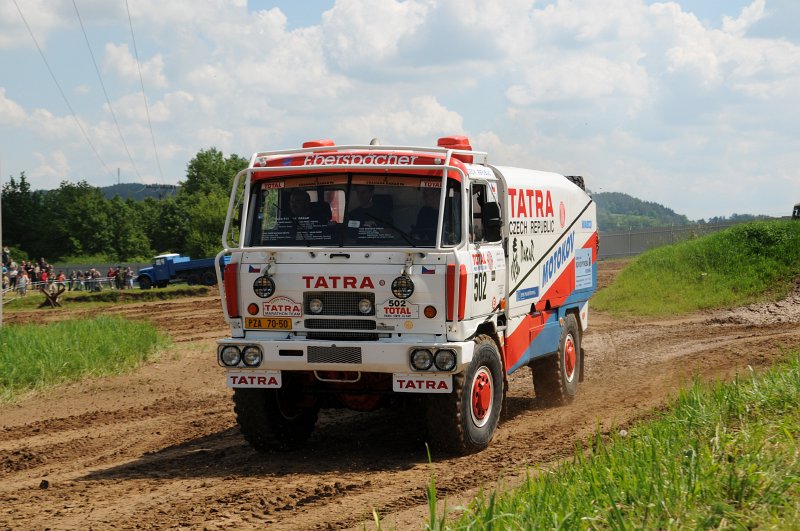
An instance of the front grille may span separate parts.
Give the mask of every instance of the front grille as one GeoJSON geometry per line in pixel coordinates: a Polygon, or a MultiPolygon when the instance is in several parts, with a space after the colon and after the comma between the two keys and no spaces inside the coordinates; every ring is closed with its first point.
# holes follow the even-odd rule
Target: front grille
{"type": "Polygon", "coordinates": [[[322,329],[345,330],[376,330],[376,322],[372,320],[357,320],[351,319],[347,320],[331,319],[307,319],[303,322],[306,329],[322,329]]]}
{"type": "Polygon", "coordinates": [[[362,360],[361,351],[360,347],[334,347],[308,346],[308,363],[333,363],[356,364],[360,364],[362,360]]]}
{"type": "Polygon", "coordinates": [[[303,300],[304,304],[304,314],[309,315],[348,316],[375,316],[375,301],[374,294],[369,292],[305,292],[303,300]],[[319,314],[314,314],[310,311],[309,302],[312,299],[320,299],[322,302],[322,312],[319,314]],[[366,298],[372,303],[372,311],[368,314],[362,314],[359,310],[359,301],[366,298]]]}

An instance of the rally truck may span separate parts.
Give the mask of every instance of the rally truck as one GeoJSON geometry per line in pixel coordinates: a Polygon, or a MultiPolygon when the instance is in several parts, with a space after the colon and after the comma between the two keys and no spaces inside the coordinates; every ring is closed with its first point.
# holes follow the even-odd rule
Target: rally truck
{"type": "Polygon", "coordinates": [[[219,280],[230,337],[218,340],[217,358],[233,391],[234,410],[243,436],[258,451],[298,445],[311,435],[321,408],[340,408],[368,411],[385,406],[409,405],[412,421],[435,451],[470,453],[489,446],[503,410],[509,374],[530,367],[536,401],[554,405],[572,402],[584,373],[583,337],[589,321],[588,300],[595,290],[598,247],[596,208],[580,177],[490,164],[487,153],[474,151],[467,136],[439,138],[436,147],[336,145],[330,140],[308,141],[302,148],[254,153],[247,167],[235,176],[219,255],[231,258],[219,280]]]}
{"type": "Polygon", "coordinates": [[[213,285],[217,283],[217,277],[214,270],[214,258],[195,259],[175,253],[166,253],[154,257],[151,267],[141,268],[137,274],[137,280],[141,289],[149,289],[154,286],[165,287],[171,282],[184,281],[190,284],[196,284],[213,285]]]}

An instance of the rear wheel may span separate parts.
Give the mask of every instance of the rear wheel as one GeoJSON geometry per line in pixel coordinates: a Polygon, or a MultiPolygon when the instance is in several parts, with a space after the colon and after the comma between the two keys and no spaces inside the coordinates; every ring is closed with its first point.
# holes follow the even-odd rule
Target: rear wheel
{"type": "Polygon", "coordinates": [[[202,276],[202,283],[207,286],[211,286],[215,285],[217,281],[216,276],[213,271],[205,271],[202,276]]]}
{"type": "Polygon", "coordinates": [[[244,437],[253,448],[260,452],[265,452],[272,449],[286,449],[302,443],[308,439],[312,433],[318,417],[318,409],[314,407],[304,407],[299,404],[299,400],[290,389],[262,389],[236,388],[233,395],[234,407],[240,429],[244,437]]]}
{"type": "Polygon", "coordinates": [[[434,449],[441,448],[454,453],[465,454],[482,450],[490,444],[496,430],[503,404],[504,390],[503,369],[496,343],[488,336],[482,335],[475,338],[475,350],[472,361],[465,371],[454,376],[454,391],[448,395],[428,395],[426,416],[428,432],[434,449]]]}
{"type": "Polygon", "coordinates": [[[574,315],[568,314],[564,318],[558,351],[554,354],[540,359],[534,360],[531,364],[533,383],[537,402],[543,405],[550,406],[564,405],[572,402],[577,393],[578,382],[580,378],[581,362],[580,335],[578,325],[574,315]]]}

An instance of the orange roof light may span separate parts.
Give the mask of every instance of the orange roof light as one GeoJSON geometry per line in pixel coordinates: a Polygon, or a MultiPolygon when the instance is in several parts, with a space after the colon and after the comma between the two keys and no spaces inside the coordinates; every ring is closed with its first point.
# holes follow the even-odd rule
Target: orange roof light
{"type": "Polygon", "coordinates": [[[313,140],[304,142],[302,146],[304,148],[324,147],[329,146],[335,146],[334,140],[330,139],[323,139],[319,140],[313,140]]]}
{"type": "MultiPolygon", "coordinates": [[[[437,146],[450,149],[463,150],[467,150],[471,151],[472,149],[468,136],[458,135],[443,137],[438,139],[437,146]]],[[[454,154],[453,157],[466,163],[473,163],[473,155],[458,154],[454,154]]]]}

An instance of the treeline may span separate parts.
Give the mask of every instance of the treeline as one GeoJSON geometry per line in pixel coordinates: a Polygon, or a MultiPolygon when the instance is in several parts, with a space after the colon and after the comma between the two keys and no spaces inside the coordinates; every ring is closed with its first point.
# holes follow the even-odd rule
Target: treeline
{"type": "Polygon", "coordinates": [[[692,222],[684,215],[677,214],[673,210],[656,203],[641,200],[624,193],[614,192],[600,192],[591,195],[597,205],[598,225],[601,231],[609,232],[627,230],[631,228],[640,228],[677,225],[686,225],[692,222]]]}
{"type": "Polygon", "coordinates": [[[147,261],[155,254],[168,251],[186,254],[196,258],[212,256],[221,248],[220,239],[234,175],[248,165],[248,160],[234,154],[227,158],[215,148],[200,151],[188,164],[186,177],[175,195],[161,199],[147,198],[141,201],[116,197],[107,200],[100,189],[82,181],[75,184],[64,180],[56,190],[32,191],[24,172],[5,183],[2,189],[2,217],[3,245],[17,252],[16,259],[45,257],[51,262],[91,256],[109,261],[147,261]]]}

